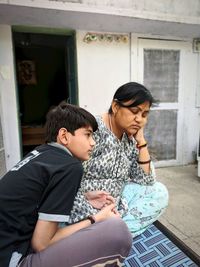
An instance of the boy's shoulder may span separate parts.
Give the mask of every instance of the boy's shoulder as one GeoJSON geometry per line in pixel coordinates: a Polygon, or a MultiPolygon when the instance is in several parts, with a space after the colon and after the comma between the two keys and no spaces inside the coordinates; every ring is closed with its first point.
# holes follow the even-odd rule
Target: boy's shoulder
{"type": "Polygon", "coordinates": [[[48,161],[56,159],[62,160],[66,162],[67,161],[69,162],[80,163],[80,160],[73,156],[69,150],[63,146],[57,143],[54,143],[50,144],[45,144],[35,148],[31,153],[39,153],[40,157],[41,158],[45,159],[48,161]]]}
{"type": "Polygon", "coordinates": [[[72,156],[70,152],[63,146],[58,144],[59,143],[51,143],[53,144],[49,143],[51,144],[43,144],[37,147],[35,147],[35,149],[30,152],[27,156],[29,156],[31,154],[35,153],[39,153],[40,155],[50,153],[52,155],[61,155],[72,156]],[[38,152],[35,152],[36,151],[38,152]]]}
{"type": "Polygon", "coordinates": [[[45,144],[37,147],[25,156],[25,158],[23,159],[14,166],[11,170],[12,171],[18,171],[20,168],[22,171],[22,167],[28,166],[28,168],[36,168],[44,166],[48,167],[53,166],[56,164],[57,168],[59,166],[65,166],[69,164],[75,164],[79,163],[80,165],[80,161],[68,153],[66,149],[62,149],[62,147],[50,145],[49,144],[45,144]]]}

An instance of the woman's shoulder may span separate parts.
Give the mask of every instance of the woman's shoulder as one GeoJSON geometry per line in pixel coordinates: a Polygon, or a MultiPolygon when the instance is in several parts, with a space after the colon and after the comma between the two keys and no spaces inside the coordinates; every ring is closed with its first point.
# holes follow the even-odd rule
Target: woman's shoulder
{"type": "Polygon", "coordinates": [[[104,121],[103,115],[99,115],[94,117],[96,118],[98,124],[98,128],[96,132],[94,134],[94,138],[97,143],[102,143],[100,144],[110,142],[111,137],[112,139],[112,134],[108,128],[104,121]]]}
{"type": "Polygon", "coordinates": [[[95,117],[98,124],[98,130],[96,131],[101,131],[102,132],[107,131],[107,127],[103,119],[103,116],[101,115],[96,115],[95,117]]]}

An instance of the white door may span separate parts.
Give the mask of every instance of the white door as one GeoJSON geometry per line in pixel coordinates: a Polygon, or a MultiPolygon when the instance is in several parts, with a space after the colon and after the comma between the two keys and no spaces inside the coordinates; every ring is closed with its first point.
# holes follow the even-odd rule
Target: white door
{"type": "Polygon", "coordinates": [[[138,44],[132,48],[132,79],[142,83],[151,91],[155,99],[159,101],[159,105],[152,108],[149,118],[149,122],[146,128],[146,137],[149,143],[149,146],[154,162],[156,162],[156,166],[169,166],[181,164],[183,163],[183,152],[182,147],[184,140],[184,135],[182,130],[183,120],[183,96],[184,88],[182,76],[186,75],[184,54],[188,46],[187,42],[155,40],[139,38],[138,37],[137,42],[132,41],[132,44],[138,44]]]}
{"type": "Polygon", "coordinates": [[[2,127],[1,120],[1,115],[0,118],[0,179],[6,172],[6,168],[5,153],[3,139],[2,127]]]}

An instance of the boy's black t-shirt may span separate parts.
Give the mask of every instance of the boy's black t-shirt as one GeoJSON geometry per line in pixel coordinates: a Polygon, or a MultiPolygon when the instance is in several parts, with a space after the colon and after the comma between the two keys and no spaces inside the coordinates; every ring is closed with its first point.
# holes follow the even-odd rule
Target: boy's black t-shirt
{"type": "Polygon", "coordinates": [[[25,255],[29,252],[31,238],[38,218],[44,220],[62,222],[67,222],[68,220],[75,196],[79,186],[83,171],[81,162],[69,154],[65,148],[57,147],[50,145],[43,145],[38,147],[30,153],[21,161],[10,170],[0,181],[0,266],[4,267],[8,266],[13,253],[18,253],[15,255],[25,255]]]}

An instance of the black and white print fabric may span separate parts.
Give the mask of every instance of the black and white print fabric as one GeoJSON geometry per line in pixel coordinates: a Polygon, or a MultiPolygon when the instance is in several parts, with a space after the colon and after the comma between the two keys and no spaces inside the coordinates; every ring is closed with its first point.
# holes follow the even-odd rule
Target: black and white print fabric
{"type": "Polygon", "coordinates": [[[126,134],[124,134],[122,140],[117,139],[115,135],[106,127],[101,117],[96,117],[99,128],[94,134],[96,145],[90,159],[83,163],[84,168],[84,172],[80,188],[75,199],[73,208],[71,214],[71,223],[76,222],[85,218],[90,214],[95,214],[98,210],[94,209],[86,199],[84,193],[89,191],[102,190],[109,192],[116,200],[122,214],[126,211],[126,207],[120,199],[121,193],[126,183],[133,182],[143,185],[153,184],[155,181],[155,172],[152,162],[151,165],[151,171],[149,175],[146,174],[137,162],[138,154],[138,150],[136,147],[136,141],[134,139],[129,139],[126,134]]]}

